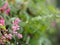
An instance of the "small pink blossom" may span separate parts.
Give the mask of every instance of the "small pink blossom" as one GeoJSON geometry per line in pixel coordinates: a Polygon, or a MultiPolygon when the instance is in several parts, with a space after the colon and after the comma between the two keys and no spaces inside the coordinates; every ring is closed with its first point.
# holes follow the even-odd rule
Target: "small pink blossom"
{"type": "Polygon", "coordinates": [[[5,25],[5,21],[2,19],[1,21],[0,19],[0,24],[5,25]]]}
{"type": "Polygon", "coordinates": [[[12,33],[16,35],[18,33],[16,31],[12,31],[14,32],[12,33]]]}
{"type": "Polygon", "coordinates": [[[8,34],[4,34],[5,37],[8,38],[8,34]]]}
{"type": "Polygon", "coordinates": [[[5,20],[1,17],[0,21],[0,25],[5,25],[5,20]]]}
{"type": "Polygon", "coordinates": [[[13,25],[12,28],[13,31],[15,31],[20,29],[18,25],[13,25]]]}
{"type": "Polygon", "coordinates": [[[6,2],[2,8],[3,10],[7,10],[6,9],[8,5],[8,2],[6,2]]]}
{"type": "Polygon", "coordinates": [[[23,37],[21,33],[20,35],[18,32],[17,36],[19,39],[23,37]]]}
{"type": "Polygon", "coordinates": [[[10,12],[10,8],[9,7],[6,11],[7,16],[10,12]]]}
{"type": "Polygon", "coordinates": [[[16,31],[16,26],[12,26],[12,30],[15,31],[16,31]]]}
{"type": "Polygon", "coordinates": [[[3,40],[0,40],[0,44],[4,45],[4,44],[3,40]]]}
{"type": "Polygon", "coordinates": [[[2,39],[6,39],[6,37],[4,36],[2,36],[2,39]]]}
{"type": "Polygon", "coordinates": [[[19,39],[23,37],[22,34],[21,34],[17,32],[13,32],[13,34],[15,34],[19,39]]]}
{"type": "Polygon", "coordinates": [[[8,38],[11,39],[12,39],[12,34],[8,34],[8,38]]]}
{"type": "Polygon", "coordinates": [[[4,11],[4,8],[2,7],[1,6],[0,11],[4,11]]]}
{"type": "Polygon", "coordinates": [[[12,39],[12,34],[5,34],[5,37],[9,39],[12,39]]]}
{"type": "Polygon", "coordinates": [[[20,20],[19,18],[16,18],[12,23],[16,25],[17,24],[21,21],[20,20]]]}
{"type": "Polygon", "coordinates": [[[0,8],[0,12],[1,10],[2,12],[6,10],[8,5],[8,2],[4,2],[6,3],[3,5],[4,6],[0,8]]]}

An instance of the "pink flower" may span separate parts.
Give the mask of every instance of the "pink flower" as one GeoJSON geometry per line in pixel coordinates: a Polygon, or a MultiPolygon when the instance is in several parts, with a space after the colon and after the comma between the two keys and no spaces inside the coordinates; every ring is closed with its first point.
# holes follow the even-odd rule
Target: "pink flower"
{"type": "Polygon", "coordinates": [[[8,38],[11,39],[12,39],[12,34],[8,34],[8,38]]]}
{"type": "Polygon", "coordinates": [[[1,16],[0,19],[0,25],[5,25],[5,21],[1,16]]]}
{"type": "Polygon", "coordinates": [[[20,22],[20,19],[18,18],[16,18],[12,23],[16,25],[20,22]]]}
{"type": "Polygon", "coordinates": [[[4,36],[2,36],[2,39],[6,39],[6,37],[4,36]]]}
{"type": "Polygon", "coordinates": [[[12,26],[12,30],[15,31],[16,31],[16,26],[12,26]]]}
{"type": "Polygon", "coordinates": [[[3,10],[7,10],[6,9],[8,5],[8,2],[6,2],[2,8],[3,10]]]}
{"type": "Polygon", "coordinates": [[[5,21],[2,19],[1,21],[0,19],[0,24],[5,25],[5,21]]]}
{"type": "Polygon", "coordinates": [[[18,34],[20,33],[16,34],[19,39],[23,37],[22,34],[18,34]]]}
{"type": "Polygon", "coordinates": [[[18,25],[13,25],[12,28],[13,31],[15,31],[20,29],[18,25]]]}
{"type": "Polygon", "coordinates": [[[12,39],[12,34],[5,34],[5,37],[9,39],[12,39]]]}
{"type": "Polygon", "coordinates": [[[9,7],[6,11],[7,16],[10,12],[10,8],[9,7]]]}
{"type": "Polygon", "coordinates": [[[12,33],[16,35],[18,33],[16,31],[12,31],[14,32],[12,33]]]}
{"type": "Polygon", "coordinates": [[[4,45],[4,44],[3,40],[0,40],[0,44],[4,45]]]}
{"type": "Polygon", "coordinates": [[[8,2],[5,2],[4,6],[0,8],[0,11],[3,11],[1,12],[5,11],[8,5],[8,2]]]}
{"type": "Polygon", "coordinates": [[[4,34],[4,36],[8,38],[8,34],[4,34]]]}
{"type": "Polygon", "coordinates": [[[21,34],[17,32],[13,31],[13,35],[14,33],[19,39],[23,37],[22,34],[21,34]]]}
{"type": "Polygon", "coordinates": [[[4,9],[5,8],[0,8],[0,12],[1,10],[3,13],[4,9]]]}

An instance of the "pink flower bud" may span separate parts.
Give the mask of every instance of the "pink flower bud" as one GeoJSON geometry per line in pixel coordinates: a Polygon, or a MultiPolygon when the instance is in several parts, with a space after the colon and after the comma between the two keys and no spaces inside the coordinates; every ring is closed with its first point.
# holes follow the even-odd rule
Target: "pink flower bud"
{"type": "Polygon", "coordinates": [[[5,25],[5,21],[1,16],[0,19],[0,25],[5,25]]]}
{"type": "Polygon", "coordinates": [[[18,18],[16,18],[12,23],[16,25],[20,22],[20,19],[18,18]]]}
{"type": "Polygon", "coordinates": [[[12,39],[12,34],[8,34],[8,38],[11,39],[12,39]]]}
{"type": "Polygon", "coordinates": [[[19,39],[23,37],[21,33],[20,35],[18,32],[17,36],[19,39]]]}
{"type": "Polygon", "coordinates": [[[12,31],[14,32],[12,33],[16,35],[18,33],[16,31],[12,31]]]}
{"type": "Polygon", "coordinates": [[[5,34],[5,37],[9,39],[12,39],[12,34],[5,34]]]}
{"type": "Polygon", "coordinates": [[[6,39],[6,37],[4,36],[2,36],[2,39],[6,39]]]}
{"type": "Polygon", "coordinates": [[[13,31],[15,31],[20,29],[18,25],[13,25],[12,28],[13,31]]]}
{"type": "Polygon", "coordinates": [[[6,11],[7,16],[10,12],[10,8],[9,7],[6,11]]]}
{"type": "Polygon", "coordinates": [[[7,10],[6,9],[8,5],[8,2],[6,2],[2,8],[3,10],[7,10]]]}

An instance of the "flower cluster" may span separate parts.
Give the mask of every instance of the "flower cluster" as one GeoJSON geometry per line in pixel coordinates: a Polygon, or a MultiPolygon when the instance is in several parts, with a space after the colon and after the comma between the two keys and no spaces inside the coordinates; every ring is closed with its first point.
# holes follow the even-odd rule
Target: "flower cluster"
{"type": "Polygon", "coordinates": [[[5,2],[4,6],[0,8],[0,11],[4,12],[4,10],[7,16],[10,12],[10,8],[8,6],[8,2],[5,2]],[[8,8],[7,9],[7,7],[8,7],[8,8]]]}
{"type": "Polygon", "coordinates": [[[12,22],[12,26],[13,34],[15,34],[19,39],[22,38],[22,34],[20,34],[16,31],[20,29],[19,25],[18,25],[20,21],[19,18],[17,18],[13,21],[12,22]]]}
{"type": "MultiPolygon", "coordinates": [[[[0,29],[1,33],[2,31],[0,39],[0,44],[6,44],[4,43],[12,39],[12,36],[15,35],[20,39],[23,37],[22,34],[18,33],[17,30],[20,30],[20,26],[19,25],[20,20],[21,19],[17,18],[16,19],[12,21],[12,25],[11,30],[13,33],[9,33],[7,28],[6,30],[5,28],[5,30],[2,28],[0,28],[1,30],[0,29]]],[[[3,17],[1,15],[0,17],[0,26],[5,26],[5,21],[3,17]]]]}
{"type": "Polygon", "coordinates": [[[9,31],[7,29],[4,29],[5,28],[5,21],[4,18],[2,16],[0,16],[0,44],[4,44],[6,41],[9,41],[10,39],[12,39],[12,34],[11,33],[8,34],[7,32],[9,31]],[[3,28],[4,27],[4,28],[3,28]]]}
{"type": "MultiPolygon", "coordinates": [[[[8,29],[6,28],[8,26],[6,25],[6,21],[2,15],[0,16],[0,44],[5,45],[7,42],[10,42],[13,39],[13,35],[14,35],[19,38],[18,39],[21,39],[23,36],[22,36],[23,35],[17,32],[17,29],[19,31],[20,29],[19,23],[21,22],[19,18],[16,18],[15,20],[12,21],[12,23],[10,22],[13,25],[11,27],[8,27],[8,29]],[[9,29],[11,32],[9,32],[9,29]]],[[[3,5],[3,7],[0,8],[1,14],[2,12],[6,13],[6,15],[8,15],[10,13],[10,8],[8,7],[8,2],[5,2],[5,4],[3,5]]],[[[11,18],[13,18],[12,16],[11,18]]],[[[8,17],[8,16],[5,16],[8,17]]],[[[10,19],[9,19],[10,20],[10,19]]],[[[9,25],[10,26],[10,25],[9,25]]]]}

